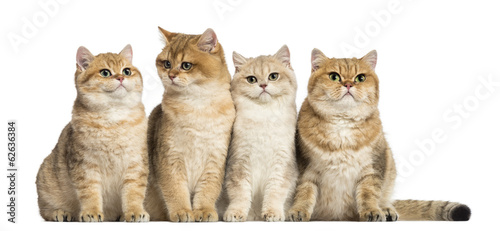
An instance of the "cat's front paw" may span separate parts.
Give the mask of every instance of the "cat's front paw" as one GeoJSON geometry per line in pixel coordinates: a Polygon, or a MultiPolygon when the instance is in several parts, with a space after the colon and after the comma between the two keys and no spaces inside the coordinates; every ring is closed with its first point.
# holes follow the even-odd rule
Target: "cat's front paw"
{"type": "Polygon", "coordinates": [[[290,209],[288,213],[288,217],[290,221],[310,221],[312,215],[305,210],[297,209],[292,209],[294,208],[290,209]]]}
{"type": "Polygon", "coordinates": [[[263,210],[262,216],[264,220],[264,221],[273,222],[281,221],[285,221],[285,216],[283,212],[283,211],[273,209],[263,210]]]}
{"type": "Polygon", "coordinates": [[[247,217],[247,215],[245,212],[237,210],[232,209],[228,209],[225,213],[223,219],[224,221],[229,222],[242,222],[246,221],[247,217]]]}
{"type": "Polygon", "coordinates": [[[215,209],[211,208],[204,208],[202,209],[196,209],[193,211],[194,217],[194,221],[201,222],[211,222],[218,221],[218,215],[215,209]]]}
{"type": "Polygon", "coordinates": [[[53,221],[60,222],[69,222],[74,220],[74,217],[69,213],[63,210],[59,209],[53,212],[53,221]]]}
{"type": "Polygon", "coordinates": [[[360,221],[370,221],[368,222],[377,221],[386,221],[386,214],[379,208],[372,208],[370,209],[363,210],[359,213],[360,215],[360,221]]]}
{"type": "Polygon", "coordinates": [[[142,210],[137,210],[135,211],[131,211],[125,212],[124,217],[124,221],[127,222],[147,222],[150,220],[150,216],[146,211],[142,210]]]}
{"type": "Polygon", "coordinates": [[[390,207],[386,207],[388,208],[383,208],[382,211],[384,211],[385,215],[386,221],[397,221],[399,218],[399,216],[397,212],[394,208],[390,207]]]}
{"type": "Polygon", "coordinates": [[[193,214],[193,212],[189,209],[179,209],[181,210],[173,211],[169,213],[170,221],[175,222],[192,222],[194,217],[193,214]]]}
{"type": "Polygon", "coordinates": [[[102,222],[104,219],[103,214],[101,211],[93,210],[85,210],[81,212],[79,216],[81,222],[102,222]]]}

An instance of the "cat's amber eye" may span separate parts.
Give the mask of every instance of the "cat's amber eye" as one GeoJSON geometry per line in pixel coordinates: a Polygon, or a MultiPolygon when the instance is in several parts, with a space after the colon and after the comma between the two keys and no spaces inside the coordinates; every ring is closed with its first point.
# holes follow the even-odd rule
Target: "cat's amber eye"
{"type": "Polygon", "coordinates": [[[255,76],[250,76],[246,78],[248,83],[253,84],[257,82],[257,80],[255,76]]]}
{"type": "Polygon", "coordinates": [[[355,81],[356,83],[363,82],[367,79],[366,78],[364,74],[360,74],[356,76],[355,81]]]}
{"type": "Polygon", "coordinates": [[[171,64],[170,61],[166,60],[165,62],[164,60],[164,66],[166,69],[170,69],[171,68],[171,64]]]}
{"type": "Polygon", "coordinates": [[[268,78],[270,81],[275,81],[279,78],[279,74],[277,73],[271,73],[268,78]]]}
{"type": "Polygon", "coordinates": [[[130,76],[131,74],[131,72],[130,68],[125,68],[126,69],[123,69],[122,73],[124,74],[122,75],[130,76]]]}
{"type": "Polygon", "coordinates": [[[181,65],[181,68],[184,70],[190,70],[192,67],[192,63],[187,62],[183,62],[181,65]]]}
{"type": "Polygon", "coordinates": [[[109,77],[111,76],[111,72],[107,69],[104,69],[100,71],[100,75],[103,77],[109,77]]]}
{"type": "Polygon", "coordinates": [[[340,75],[338,73],[334,72],[333,72],[329,74],[329,79],[333,81],[340,82],[340,75]]]}

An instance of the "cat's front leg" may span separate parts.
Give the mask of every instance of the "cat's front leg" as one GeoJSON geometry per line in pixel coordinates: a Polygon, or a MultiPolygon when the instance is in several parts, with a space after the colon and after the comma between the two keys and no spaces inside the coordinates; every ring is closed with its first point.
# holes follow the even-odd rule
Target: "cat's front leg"
{"type": "Polygon", "coordinates": [[[246,221],[251,205],[252,186],[251,185],[250,172],[248,164],[249,163],[248,156],[242,154],[234,153],[232,157],[240,157],[238,158],[232,158],[228,160],[228,168],[226,174],[226,188],[229,200],[229,205],[223,216],[223,221],[234,222],[241,222],[246,221]]]}
{"type": "Polygon", "coordinates": [[[290,221],[310,221],[316,202],[318,194],[318,186],[311,180],[305,179],[303,176],[297,187],[292,208],[288,212],[288,216],[290,221]]]}
{"type": "Polygon", "coordinates": [[[276,161],[272,167],[271,174],[269,178],[266,183],[265,188],[263,200],[262,211],[261,215],[264,220],[272,222],[279,221],[285,221],[284,206],[286,200],[287,200],[290,189],[295,180],[296,175],[294,175],[287,171],[291,165],[286,162],[288,155],[280,157],[278,153],[277,159],[280,161],[276,161]],[[295,179],[290,179],[292,177],[295,179]]]}
{"type": "Polygon", "coordinates": [[[191,205],[190,195],[188,187],[186,168],[181,154],[172,152],[165,155],[159,155],[159,161],[158,166],[162,167],[156,170],[157,181],[160,187],[168,212],[168,217],[171,222],[189,222],[194,221],[194,218],[191,205]]]}
{"type": "Polygon", "coordinates": [[[77,197],[80,203],[80,212],[77,218],[78,219],[83,222],[100,222],[104,221],[103,210],[103,205],[101,187],[101,178],[98,164],[83,158],[76,160],[77,159],[70,160],[70,173],[77,195],[77,197]]]}
{"type": "Polygon", "coordinates": [[[140,161],[136,163],[130,164],[125,173],[122,189],[123,200],[122,204],[122,208],[124,212],[123,220],[127,222],[145,222],[149,221],[150,217],[148,213],[145,210],[143,205],[146,191],[148,172],[147,163],[140,161]]]}
{"type": "Polygon", "coordinates": [[[360,221],[386,221],[386,215],[384,211],[380,208],[379,203],[380,198],[381,194],[381,189],[383,182],[381,174],[374,171],[372,166],[368,166],[363,170],[360,178],[357,183],[356,192],[356,200],[358,211],[360,221]]]}
{"type": "Polygon", "coordinates": [[[203,172],[198,180],[193,198],[193,212],[195,221],[209,222],[218,221],[218,215],[214,205],[220,194],[224,176],[224,170],[226,158],[226,154],[216,151],[212,151],[208,158],[209,162],[204,167],[203,172]]]}

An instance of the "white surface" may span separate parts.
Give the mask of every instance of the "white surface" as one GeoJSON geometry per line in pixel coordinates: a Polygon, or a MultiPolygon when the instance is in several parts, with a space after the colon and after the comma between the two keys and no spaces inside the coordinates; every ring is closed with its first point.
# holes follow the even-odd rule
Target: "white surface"
{"type": "MultiPolygon", "coordinates": [[[[51,2],[47,0],[32,1],[3,1],[0,6],[2,83],[0,84],[1,104],[0,127],[5,129],[0,134],[3,152],[0,163],[2,175],[6,173],[7,157],[6,148],[7,120],[14,119],[18,121],[18,216],[16,225],[8,224],[5,212],[0,217],[0,230],[41,229],[61,230],[114,229],[126,230],[155,228],[174,229],[246,229],[289,229],[293,230],[331,228],[398,230],[444,229],[467,230],[482,226],[494,225],[499,204],[498,169],[499,158],[498,137],[500,110],[500,73],[498,69],[500,45],[498,4],[485,1],[466,2],[458,1],[306,1],[302,4],[290,1],[252,1],[234,0],[133,2],[129,1],[85,1],[58,3],[47,10],[40,3],[51,2]],[[376,70],[380,80],[381,97],[379,106],[385,131],[400,168],[395,198],[430,199],[458,201],[469,205],[473,212],[471,221],[465,223],[423,222],[400,222],[392,224],[368,224],[337,222],[294,223],[196,224],[153,223],[145,224],[59,224],[43,222],[37,211],[35,177],[39,166],[55,145],[61,131],[71,118],[71,109],[76,93],[74,86],[75,59],[77,48],[82,45],[95,54],[105,52],[118,52],[129,42],[134,49],[134,64],[142,71],[145,87],[143,99],[148,114],[160,102],[163,88],[156,73],[154,62],[161,48],[157,26],[176,32],[199,34],[209,27],[213,28],[225,50],[230,72],[234,73],[231,55],[233,50],[247,57],[275,53],[284,43],[290,47],[292,65],[295,70],[299,85],[297,103],[301,104],[306,95],[307,82],[310,72],[310,51],[317,47],[329,57],[361,56],[373,49],[378,50],[379,58],[376,70]],[[424,156],[424,150],[417,143],[427,139],[427,149],[434,133],[440,133],[433,139],[434,148],[424,156]],[[16,35],[24,38],[22,45],[13,45],[9,39],[16,35]],[[344,52],[347,43],[356,48],[355,52],[344,52]],[[484,85],[481,80],[490,78],[495,82],[484,85]],[[227,7],[225,12],[217,11],[214,6],[227,7]],[[458,105],[464,105],[466,113],[460,114],[458,105]],[[34,22],[31,34],[26,34],[29,25],[34,22]]],[[[6,177],[0,177],[0,205],[6,210],[8,181],[6,177]]]]}

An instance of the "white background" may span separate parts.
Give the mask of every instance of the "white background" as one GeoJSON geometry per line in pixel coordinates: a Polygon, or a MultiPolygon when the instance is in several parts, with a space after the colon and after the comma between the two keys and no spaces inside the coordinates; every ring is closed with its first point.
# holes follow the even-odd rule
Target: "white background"
{"type": "MultiPolygon", "coordinates": [[[[12,118],[18,122],[18,204],[17,225],[8,224],[6,212],[0,212],[0,230],[40,229],[62,230],[113,229],[128,230],[157,228],[166,229],[246,229],[366,229],[395,230],[448,229],[469,230],[482,226],[496,227],[498,212],[499,140],[500,119],[499,23],[498,4],[485,1],[411,1],[407,0],[361,1],[304,1],[300,4],[292,1],[255,1],[233,0],[183,1],[94,1],[58,2],[47,9],[43,5],[51,0],[32,1],[3,1],[0,5],[1,36],[0,69],[1,118],[0,135],[2,175],[7,173],[7,121],[12,118]],[[61,130],[70,121],[72,105],[76,95],[74,84],[75,59],[77,48],[83,45],[95,54],[106,52],[118,52],[129,42],[134,49],[134,63],[142,72],[145,84],[143,99],[148,114],[161,100],[163,88],[156,73],[154,62],[163,45],[160,41],[157,26],[176,32],[199,34],[209,27],[214,29],[225,50],[230,72],[234,72],[231,53],[236,51],[248,57],[274,53],[284,44],[288,44],[299,85],[297,104],[301,104],[306,95],[307,82],[310,72],[310,51],[317,47],[330,57],[360,57],[375,48],[380,56],[376,70],[380,80],[380,109],[385,131],[398,163],[400,175],[394,197],[404,199],[430,199],[459,201],[470,206],[473,213],[470,222],[403,222],[380,224],[333,222],[298,223],[191,224],[156,223],[140,224],[59,224],[43,222],[38,212],[35,178],[39,166],[55,145],[61,130]],[[440,131],[443,137],[432,140],[433,134],[440,131]],[[342,49],[348,46],[354,49],[349,51],[342,49]],[[12,42],[12,38],[17,38],[18,44],[12,42]],[[460,115],[460,106],[465,112],[460,115]]],[[[6,211],[8,182],[5,176],[0,178],[0,211],[6,211]]]]}

